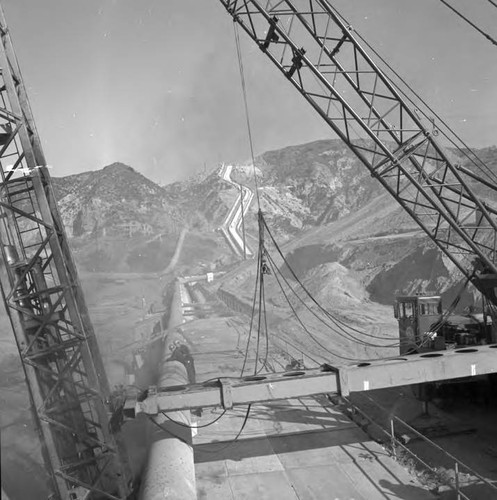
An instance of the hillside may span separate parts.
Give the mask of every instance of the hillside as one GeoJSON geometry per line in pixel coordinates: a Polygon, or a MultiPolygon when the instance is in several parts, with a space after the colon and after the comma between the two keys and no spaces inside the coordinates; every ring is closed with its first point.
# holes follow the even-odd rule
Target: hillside
{"type": "Polygon", "coordinates": [[[78,264],[82,270],[93,272],[159,272],[166,267],[172,257],[182,228],[187,226],[190,230],[185,239],[185,249],[178,265],[188,266],[193,259],[206,266],[216,258],[216,236],[196,231],[181,211],[174,196],[167,193],[163,188],[130,167],[121,163],[114,163],[99,170],[53,179],[54,190],[59,202],[60,212],[78,264]],[[202,256],[197,252],[197,248],[203,248],[202,256]]]}
{"type": "MultiPolygon", "coordinates": [[[[360,208],[380,194],[382,188],[368,175],[367,171],[351,152],[338,140],[323,140],[264,153],[256,158],[256,167],[261,208],[272,225],[276,234],[285,241],[306,229],[331,222],[360,208]]],[[[184,182],[180,182],[165,186],[165,190],[171,198],[175,199],[182,212],[203,221],[205,227],[213,228],[220,225],[227,210],[236,198],[236,191],[220,181],[215,171],[184,182]]],[[[253,167],[245,165],[239,165],[234,168],[232,178],[236,181],[254,188],[253,167]]],[[[256,220],[257,204],[253,203],[246,221],[247,232],[257,234],[256,220]]]]}
{"type": "MultiPolygon", "coordinates": [[[[256,173],[261,208],[272,233],[288,255],[289,261],[303,274],[320,265],[335,261],[355,272],[374,301],[390,303],[392,295],[401,290],[410,291],[421,288],[449,290],[457,278],[445,261],[420,232],[416,225],[339,140],[322,140],[267,152],[256,158],[256,173]]],[[[54,179],[54,186],[64,222],[79,264],[89,271],[159,271],[165,268],[172,256],[181,228],[189,229],[180,266],[195,266],[199,269],[223,267],[237,262],[217,230],[237,197],[237,190],[219,178],[217,169],[199,174],[187,180],[160,187],[127,165],[115,163],[100,170],[54,179]]],[[[254,168],[248,165],[233,168],[233,180],[255,188],[254,168]]],[[[245,221],[249,241],[256,242],[258,204],[254,200],[245,221]]],[[[490,170],[497,171],[497,147],[491,147],[476,151],[490,170]]],[[[484,186],[478,193],[489,201],[496,194],[484,186]]],[[[467,158],[456,158],[463,166],[468,164],[467,158]]]]}
{"type": "Polygon", "coordinates": [[[53,178],[54,191],[59,203],[62,217],[69,237],[77,237],[90,234],[125,233],[131,231],[150,233],[156,231],[175,230],[174,226],[179,222],[177,211],[162,188],[130,167],[120,163],[115,163],[96,171],[86,172],[61,178],[53,178]]]}
{"type": "MultiPolygon", "coordinates": [[[[384,189],[341,141],[337,139],[316,141],[309,143],[266,152],[255,158],[257,181],[261,207],[268,221],[281,242],[292,240],[304,231],[325,226],[357,211],[385,195],[384,189]]],[[[236,190],[219,180],[216,170],[201,174],[186,181],[174,183],[163,188],[180,212],[198,229],[214,230],[219,226],[237,195],[236,190]]],[[[403,226],[412,227],[411,223],[401,210],[397,210],[394,200],[385,199],[385,203],[391,203],[392,207],[388,209],[391,214],[387,220],[376,219],[374,226],[365,226],[356,219],[354,223],[369,232],[404,231],[403,226]]],[[[232,179],[255,189],[254,168],[248,163],[234,166],[232,179]]],[[[491,171],[497,172],[497,146],[475,151],[491,171]]],[[[245,223],[248,234],[255,237],[257,233],[257,203],[253,202],[245,223]]],[[[496,195],[491,189],[480,185],[477,192],[484,198],[491,199],[496,195]]],[[[449,151],[455,162],[470,167],[469,159],[449,151]]]]}
{"type": "Polygon", "coordinates": [[[308,208],[308,215],[304,221],[308,225],[322,225],[356,211],[381,193],[381,188],[360,162],[340,140],[322,140],[314,142],[264,153],[258,159],[258,166],[264,174],[264,186],[283,187],[308,208]]]}
{"type": "MultiPolygon", "coordinates": [[[[426,289],[442,291],[450,290],[458,278],[444,259],[421,233],[416,225],[339,140],[323,140],[267,152],[256,158],[256,172],[260,206],[272,233],[287,255],[289,261],[303,277],[316,266],[336,262],[355,273],[373,301],[390,303],[394,293],[426,289]]],[[[119,162],[99,170],[53,179],[55,193],[76,260],[82,270],[92,272],[162,272],[171,260],[182,229],[187,231],[176,272],[233,268],[238,260],[231,252],[218,229],[238,196],[238,190],[218,177],[218,168],[196,175],[188,180],[161,187],[130,167],[119,162]]],[[[255,245],[258,233],[257,222],[258,204],[255,199],[245,220],[249,244],[255,245]]],[[[254,168],[250,165],[237,165],[231,179],[254,188],[254,168]]],[[[476,151],[491,171],[497,171],[497,147],[491,147],[476,151]]],[[[477,192],[486,200],[495,200],[495,192],[484,186],[477,192]]],[[[463,165],[467,165],[467,158],[455,158],[463,165]]]]}
{"type": "MultiPolygon", "coordinates": [[[[353,311],[368,301],[390,305],[396,294],[424,291],[435,291],[443,294],[445,303],[449,303],[458,292],[461,278],[450,261],[437,250],[416,224],[351,155],[338,141],[318,141],[313,143],[265,153],[256,159],[261,197],[261,206],[268,224],[287,257],[289,263],[302,280],[310,279],[325,287],[331,279],[340,288],[340,280],[335,273],[316,273],[316,269],[338,264],[343,267],[341,274],[349,274],[365,289],[365,301],[359,306],[351,304],[349,314],[354,317],[353,311]]],[[[252,271],[247,274],[234,271],[225,278],[223,286],[241,291],[249,298],[251,288],[249,284],[254,277],[252,271]]],[[[490,147],[476,152],[492,172],[497,173],[497,147],[490,147]]],[[[483,199],[495,204],[495,191],[471,181],[472,187],[483,199]]],[[[468,292],[460,303],[461,308],[472,302],[473,296],[468,292]]],[[[468,166],[468,160],[451,153],[459,164],[468,166]]],[[[326,300],[332,307],[337,307],[341,297],[339,292],[335,300],[326,300]]],[[[255,232],[255,212],[251,224],[245,224],[255,232]]],[[[240,173],[238,177],[242,183],[246,173],[240,173]]]]}

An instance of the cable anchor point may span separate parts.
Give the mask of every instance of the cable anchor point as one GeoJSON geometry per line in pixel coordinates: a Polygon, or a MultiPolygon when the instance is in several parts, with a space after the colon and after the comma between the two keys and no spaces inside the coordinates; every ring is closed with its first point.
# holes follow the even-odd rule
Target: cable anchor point
{"type": "Polygon", "coordinates": [[[268,48],[271,42],[277,43],[279,40],[279,36],[276,32],[276,25],[278,22],[278,18],[276,17],[272,17],[270,21],[270,25],[264,42],[260,44],[260,46],[261,50],[265,52],[268,48]]]}

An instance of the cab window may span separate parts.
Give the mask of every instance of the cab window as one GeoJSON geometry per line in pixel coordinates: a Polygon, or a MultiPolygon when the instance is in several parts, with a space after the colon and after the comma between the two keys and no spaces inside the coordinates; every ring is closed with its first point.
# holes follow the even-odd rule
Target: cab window
{"type": "Polygon", "coordinates": [[[409,318],[413,317],[414,313],[413,303],[411,302],[406,302],[402,304],[403,308],[402,307],[403,313],[402,317],[409,318]]]}
{"type": "Polygon", "coordinates": [[[441,313],[441,306],[439,302],[424,302],[420,303],[420,314],[423,315],[436,315],[441,313]]]}

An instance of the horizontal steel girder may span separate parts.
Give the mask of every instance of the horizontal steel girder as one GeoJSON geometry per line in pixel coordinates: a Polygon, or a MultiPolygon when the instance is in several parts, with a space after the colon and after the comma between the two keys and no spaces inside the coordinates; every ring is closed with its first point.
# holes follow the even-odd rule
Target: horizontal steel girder
{"type": "Polygon", "coordinates": [[[148,397],[144,401],[138,402],[129,398],[125,408],[127,416],[134,416],[139,413],[153,415],[163,412],[192,409],[200,407],[221,407],[228,409],[234,406],[315,395],[325,393],[338,393],[346,397],[349,393],[399,386],[446,380],[497,373],[497,345],[473,346],[456,350],[435,352],[337,367],[325,365],[318,369],[244,377],[239,379],[221,378],[206,383],[163,389],[154,387],[149,389],[148,397]]]}
{"type": "Polygon", "coordinates": [[[352,392],[357,392],[399,386],[455,379],[497,373],[497,344],[484,346],[471,346],[454,350],[432,352],[416,355],[411,355],[397,358],[393,360],[358,364],[339,369],[341,394],[345,396],[352,392]]]}

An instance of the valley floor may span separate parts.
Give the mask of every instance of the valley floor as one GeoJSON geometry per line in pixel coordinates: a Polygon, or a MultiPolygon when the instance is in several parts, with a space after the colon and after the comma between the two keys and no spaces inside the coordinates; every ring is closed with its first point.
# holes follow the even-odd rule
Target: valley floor
{"type": "MultiPolygon", "coordinates": [[[[452,493],[441,489],[436,497],[429,491],[437,485],[422,483],[411,469],[394,461],[383,447],[377,443],[323,396],[254,406],[251,410],[246,428],[236,443],[230,443],[241,427],[245,418],[245,409],[235,410],[211,426],[200,430],[194,441],[199,498],[241,498],[356,499],[411,499],[432,498],[453,499],[452,493]]],[[[160,304],[164,283],[154,275],[136,275],[128,276],[107,274],[83,276],[91,313],[112,384],[120,383],[133,349],[145,343],[157,318],[146,313],[152,303],[160,304]]],[[[10,500],[36,500],[44,497],[46,477],[42,466],[37,438],[32,426],[23,378],[14,353],[0,360],[1,375],[2,481],[10,500]]],[[[239,375],[249,331],[249,317],[233,312],[229,313],[221,302],[208,318],[186,322],[182,329],[193,346],[198,381],[221,375],[239,375]]],[[[475,430],[476,434],[443,437],[435,440],[490,479],[496,481],[495,456],[497,437],[494,428],[495,411],[466,407],[445,412],[475,430]]],[[[327,360],[327,354],[308,338],[306,342],[286,312],[276,303],[268,316],[269,328],[279,340],[270,344],[267,367],[283,372],[292,360],[308,350],[318,363],[327,360]]],[[[395,338],[389,308],[372,304],[358,313],[361,320],[384,324],[383,335],[395,338]]],[[[373,353],[351,351],[344,340],[325,336],[318,339],[335,352],[367,357],[373,353]]],[[[146,450],[135,428],[136,447],[132,450],[137,474],[144,461],[146,450]]],[[[437,467],[450,467],[421,443],[414,443],[415,452],[426,455],[437,467]]],[[[246,373],[253,371],[255,362],[254,343],[251,343],[246,373]]],[[[200,425],[212,421],[219,413],[206,410],[199,421],[200,425]]],[[[471,499],[486,500],[491,498],[473,489],[467,492],[471,499]]],[[[400,411],[389,395],[381,401],[400,411]]],[[[416,405],[418,415],[421,408],[410,393],[408,405],[416,405]]],[[[314,360],[304,357],[302,361],[310,368],[314,360]]]]}

